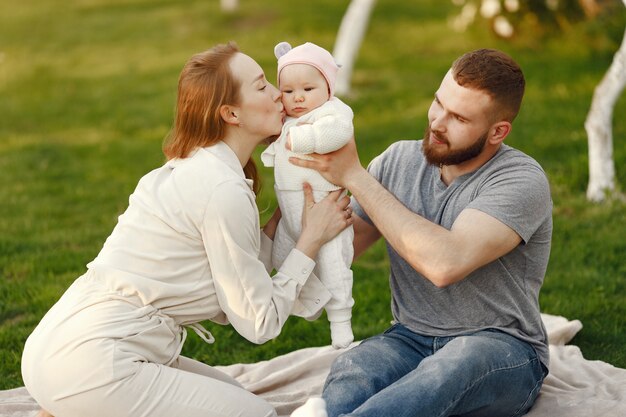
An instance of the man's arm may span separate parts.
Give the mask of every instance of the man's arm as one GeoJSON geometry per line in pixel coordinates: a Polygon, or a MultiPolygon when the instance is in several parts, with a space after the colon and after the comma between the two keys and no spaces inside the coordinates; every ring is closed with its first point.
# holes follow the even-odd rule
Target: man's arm
{"type": "Polygon", "coordinates": [[[450,230],[429,221],[409,210],[389,192],[361,166],[353,140],[338,151],[324,155],[313,155],[314,159],[309,161],[292,158],[291,162],[297,165],[318,170],[330,181],[349,189],[373,222],[376,228],[395,250],[416,270],[438,287],[444,287],[459,281],[478,268],[506,254],[521,242],[521,237],[512,229],[493,217],[475,209],[465,209],[458,217],[450,230]]]}

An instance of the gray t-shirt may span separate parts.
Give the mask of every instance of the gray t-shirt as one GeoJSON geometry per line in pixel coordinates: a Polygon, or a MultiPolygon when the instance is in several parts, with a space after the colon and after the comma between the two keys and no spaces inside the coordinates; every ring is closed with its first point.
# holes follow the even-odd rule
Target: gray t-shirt
{"type": "MultiPolygon", "coordinates": [[[[392,296],[392,311],[394,319],[417,333],[433,336],[448,336],[465,334],[484,329],[497,329],[529,342],[535,348],[542,363],[548,368],[549,358],[546,332],[540,317],[538,297],[548,263],[552,231],[552,203],[549,186],[545,173],[537,162],[523,153],[503,144],[492,159],[477,170],[459,177],[448,186],[442,182],[438,167],[428,164],[422,154],[421,141],[401,141],[392,145],[383,153],[373,160],[368,169],[377,180],[410,210],[449,230],[460,213],[467,208],[477,209],[499,220],[517,232],[522,239],[522,243],[509,253],[473,272],[464,279],[444,288],[438,288],[409,265],[391,246],[387,244],[390,261],[390,284],[392,296]]],[[[372,223],[357,201],[353,201],[354,212],[368,222],[372,223]]]]}

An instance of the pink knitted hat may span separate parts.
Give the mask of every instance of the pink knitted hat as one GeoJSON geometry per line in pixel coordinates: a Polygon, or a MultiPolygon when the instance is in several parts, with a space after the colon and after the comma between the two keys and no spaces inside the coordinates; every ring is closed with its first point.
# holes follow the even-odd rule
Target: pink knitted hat
{"type": "Polygon", "coordinates": [[[280,73],[285,66],[293,64],[307,64],[312,66],[319,70],[326,79],[331,97],[333,96],[334,92],[336,76],[339,68],[331,54],[326,50],[312,43],[308,42],[299,46],[292,48],[290,44],[286,42],[281,42],[275,46],[274,51],[275,55],[278,60],[278,67],[277,72],[278,84],[280,84],[280,73]]]}

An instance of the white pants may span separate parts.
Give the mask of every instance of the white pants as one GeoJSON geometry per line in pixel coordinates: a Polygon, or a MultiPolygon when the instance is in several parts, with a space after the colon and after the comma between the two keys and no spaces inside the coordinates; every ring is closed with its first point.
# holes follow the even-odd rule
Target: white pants
{"type": "MultiPolygon", "coordinates": [[[[354,232],[352,226],[344,230],[332,240],[325,244],[319,251],[314,272],[320,280],[332,295],[330,301],[326,304],[325,309],[330,322],[339,322],[351,319],[351,312],[354,302],[352,295],[353,274],[350,268],[353,258],[353,244],[354,232]]],[[[281,266],[289,252],[294,248],[301,233],[302,212],[304,204],[303,191],[287,191],[275,189],[282,216],[275,233],[272,255],[272,262],[274,266],[281,266]]],[[[314,198],[317,203],[328,195],[328,191],[314,191],[314,198]]]]}
{"type": "Polygon", "coordinates": [[[270,404],[242,388],[237,381],[220,371],[197,361],[179,356],[182,343],[179,326],[170,318],[151,306],[141,306],[133,296],[127,297],[106,289],[105,285],[89,272],[74,283],[45,316],[26,342],[22,359],[22,375],[26,388],[40,406],[56,417],[162,417],[181,416],[190,417],[277,416],[270,404]]]}

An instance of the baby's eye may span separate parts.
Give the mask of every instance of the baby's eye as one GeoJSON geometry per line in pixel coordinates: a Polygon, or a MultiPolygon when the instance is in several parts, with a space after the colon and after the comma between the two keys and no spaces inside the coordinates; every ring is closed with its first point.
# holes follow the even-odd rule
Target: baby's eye
{"type": "Polygon", "coordinates": [[[290,94],[294,91],[293,90],[287,89],[286,89],[281,91],[283,92],[281,93],[290,94]]]}
{"type": "Polygon", "coordinates": [[[314,90],[314,87],[308,87],[304,89],[304,90],[308,92],[314,90]]]}

